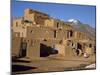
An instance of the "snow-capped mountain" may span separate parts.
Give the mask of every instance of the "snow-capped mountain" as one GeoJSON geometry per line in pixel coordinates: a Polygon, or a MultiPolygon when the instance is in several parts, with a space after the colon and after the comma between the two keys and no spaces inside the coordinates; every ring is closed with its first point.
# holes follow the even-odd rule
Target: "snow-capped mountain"
{"type": "Polygon", "coordinates": [[[67,22],[73,23],[76,24],[76,25],[82,23],[78,20],[74,19],[69,19],[67,22]]]}
{"type": "Polygon", "coordinates": [[[95,28],[92,28],[90,25],[86,24],[83,23],[78,20],[74,19],[70,19],[66,22],[69,23],[73,26],[75,30],[83,32],[88,34],[89,37],[94,38],[95,38],[95,28]]]}

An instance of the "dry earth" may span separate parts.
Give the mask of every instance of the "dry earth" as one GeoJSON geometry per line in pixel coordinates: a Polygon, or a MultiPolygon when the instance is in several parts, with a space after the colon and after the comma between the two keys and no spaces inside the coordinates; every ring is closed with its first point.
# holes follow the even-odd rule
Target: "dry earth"
{"type": "Polygon", "coordinates": [[[75,70],[86,69],[82,67],[84,67],[93,63],[95,63],[95,55],[92,56],[88,58],[80,57],[66,57],[68,58],[64,57],[63,57],[59,55],[53,55],[51,56],[39,59],[36,59],[30,60],[26,58],[21,58],[17,60],[12,63],[13,66],[12,67],[13,73],[32,73],[43,72],[60,71],[75,70]]]}

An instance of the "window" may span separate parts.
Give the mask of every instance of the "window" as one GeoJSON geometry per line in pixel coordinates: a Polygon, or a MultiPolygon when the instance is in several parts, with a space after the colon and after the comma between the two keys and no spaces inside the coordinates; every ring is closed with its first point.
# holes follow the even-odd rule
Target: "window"
{"type": "Polygon", "coordinates": [[[18,22],[16,22],[16,27],[18,27],[18,22]]]}
{"type": "Polygon", "coordinates": [[[92,44],[89,44],[90,49],[92,46],[92,44]]]}
{"type": "Polygon", "coordinates": [[[47,41],[47,39],[44,39],[44,41],[47,41]]]}
{"type": "Polygon", "coordinates": [[[32,33],[33,33],[33,30],[29,31],[32,33]]]}
{"type": "Polygon", "coordinates": [[[72,42],[72,47],[74,45],[72,42]]]}
{"type": "Polygon", "coordinates": [[[29,40],[26,41],[29,43],[29,40]]]}
{"type": "Polygon", "coordinates": [[[61,40],[60,39],[59,44],[62,44],[64,42],[61,40]]]}
{"type": "Polygon", "coordinates": [[[67,38],[69,38],[69,31],[67,29],[66,33],[67,31],[67,38]]]}
{"type": "Polygon", "coordinates": [[[70,37],[74,36],[73,35],[72,29],[70,32],[70,37]]]}
{"type": "Polygon", "coordinates": [[[59,27],[59,23],[57,21],[57,29],[59,27]]]}
{"type": "Polygon", "coordinates": [[[56,38],[56,30],[54,30],[54,38],[56,38]]]}

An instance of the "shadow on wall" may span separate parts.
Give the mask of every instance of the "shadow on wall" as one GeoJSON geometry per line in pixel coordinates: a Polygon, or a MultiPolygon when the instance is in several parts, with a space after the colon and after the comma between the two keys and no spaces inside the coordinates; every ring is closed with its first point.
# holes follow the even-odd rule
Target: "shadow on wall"
{"type": "Polygon", "coordinates": [[[40,57],[46,57],[50,55],[51,54],[58,54],[58,51],[51,47],[43,44],[41,42],[40,47],[40,57]]]}

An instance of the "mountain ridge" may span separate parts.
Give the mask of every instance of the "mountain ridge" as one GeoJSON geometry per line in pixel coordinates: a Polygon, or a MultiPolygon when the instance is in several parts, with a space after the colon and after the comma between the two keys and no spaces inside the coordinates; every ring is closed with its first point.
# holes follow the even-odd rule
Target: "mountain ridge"
{"type": "Polygon", "coordinates": [[[83,32],[87,34],[89,38],[90,37],[91,39],[95,39],[95,35],[96,37],[95,33],[96,35],[95,28],[91,27],[90,25],[86,24],[83,23],[78,20],[74,19],[71,19],[66,22],[72,25],[70,26],[74,26],[72,27],[77,31],[83,32]]]}

